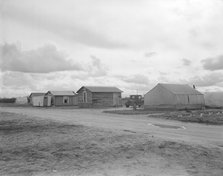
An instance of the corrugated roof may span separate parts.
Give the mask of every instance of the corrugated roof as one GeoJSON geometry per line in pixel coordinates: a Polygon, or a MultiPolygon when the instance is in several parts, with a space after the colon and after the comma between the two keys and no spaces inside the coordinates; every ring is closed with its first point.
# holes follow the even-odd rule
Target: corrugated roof
{"type": "Polygon", "coordinates": [[[84,86],[80,88],[77,92],[84,87],[85,88],[92,92],[123,92],[121,90],[116,87],[111,87],[97,86],[84,86]]]}
{"type": "Polygon", "coordinates": [[[75,95],[74,91],[49,91],[47,92],[53,94],[51,95],[60,96],[70,96],[75,95]]]}
{"type": "Polygon", "coordinates": [[[172,92],[172,93],[177,94],[182,94],[197,95],[201,95],[203,94],[198,91],[194,89],[188,85],[184,84],[180,85],[182,84],[166,84],[160,83],[158,84],[165,88],[172,92]]]}

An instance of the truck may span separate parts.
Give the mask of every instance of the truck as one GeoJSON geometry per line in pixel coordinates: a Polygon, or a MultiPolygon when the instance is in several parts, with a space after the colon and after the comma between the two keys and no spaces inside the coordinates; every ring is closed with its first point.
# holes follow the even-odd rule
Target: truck
{"type": "Polygon", "coordinates": [[[140,107],[144,104],[144,100],[142,95],[130,95],[130,96],[125,104],[126,107],[130,107],[130,106],[134,107],[132,106],[140,107]]]}

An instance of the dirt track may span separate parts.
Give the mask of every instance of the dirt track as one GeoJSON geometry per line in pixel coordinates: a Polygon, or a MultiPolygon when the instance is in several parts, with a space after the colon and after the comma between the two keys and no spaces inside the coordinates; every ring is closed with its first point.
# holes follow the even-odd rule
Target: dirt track
{"type": "Polygon", "coordinates": [[[209,146],[223,148],[223,126],[208,125],[191,123],[187,123],[175,121],[161,119],[151,118],[146,115],[137,115],[127,116],[111,114],[102,113],[103,110],[93,109],[59,109],[51,108],[53,109],[38,108],[4,107],[0,107],[0,111],[10,112],[23,114],[31,116],[36,118],[53,119],[51,120],[66,122],[70,124],[81,124],[87,126],[93,126],[102,128],[106,128],[110,130],[123,130],[131,132],[143,133],[147,133],[152,136],[157,137],[179,141],[184,141],[187,143],[192,143],[201,144],[207,147],[209,146]],[[164,128],[152,125],[152,124],[169,125],[183,127],[178,129],[170,128],[164,128]]]}

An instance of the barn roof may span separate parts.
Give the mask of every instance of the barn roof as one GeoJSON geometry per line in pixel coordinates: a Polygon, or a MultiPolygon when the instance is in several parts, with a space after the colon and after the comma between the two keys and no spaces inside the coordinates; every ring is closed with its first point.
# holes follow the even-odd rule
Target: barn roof
{"type": "Polygon", "coordinates": [[[157,85],[160,85],[166,89],[170,91],[174,94],[182,94],[186,95],[184,94],[195,95],[201,95],[203,94],[198,91],[189,86],[190,85],[184,84],[166,84],[160,83],[157,85]]]}
{"type": "Polygon", "coordinates": [[[123,92],[121,90],[116,87],[111,87],[97,86],[84,86],[80,88],[77,92],[78,92],[83,88],[85,88],[92,92],[104,92],[102,93],[107,92],[111,93],[118,92],[123,92]]]}
{"type": "Polygon", "coordinates": [[[75,95],[75,92],[73,91],[49,91],[46,93],[50,93],[55,96],[71,96],[75,95]]]}
{"type": "Polygon", "coordinates": [[[34,92],[30,94],[29,97],[34,96],[42,96],[46,94],[44,93],[38,92],[34,92]]]}

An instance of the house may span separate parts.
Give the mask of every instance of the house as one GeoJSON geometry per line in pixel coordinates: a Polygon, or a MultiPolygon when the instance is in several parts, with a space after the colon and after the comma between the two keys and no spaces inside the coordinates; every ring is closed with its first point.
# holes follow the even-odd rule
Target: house
{"type": "Polygon", "coordinates": [[[205,94],[204,92],[205,101],[205,105],[206,107],[217,108],[222,108],[223,106],[223,92],[206,92],[205,94]]]}
{"type": "Polygon", "coordinates": [[[172,84],[163,84],[159,83],[151,90],[147,93],[145,94],[144,99],[144,108],[147,109],[199,109],[203,108],[205,104],[204,95],[198,91],[188,85],[172,84]]]}
{"type": "Polygon", "coordinates": [[[75,92],[73,91],[48,91],[45,95],[44,105],[47,106],[73,106],[77,105],[77,96],[75,92]]]}
{"type": "Polygon", "coordinates": [[[43,104],[43,101],[45,93],[39,92],[33,92],[35,93],[31,93],[28,97],[27,100],[28,98],[28,103],[34,106],[39,106],[43,104]]]}
{"type": "Polygon", "coordinates": [[[83,86],[77,91],[78,97],[78,106],[81,107],[115,107],[122,106],[121,94],[122,92],[121,90],[115,87],[111,87],[93,86],[83,86]]]}

